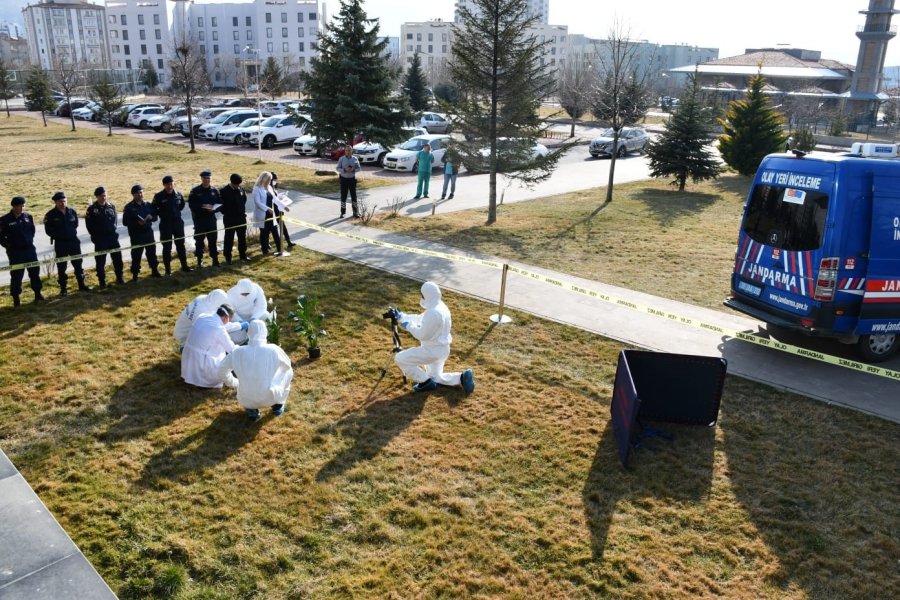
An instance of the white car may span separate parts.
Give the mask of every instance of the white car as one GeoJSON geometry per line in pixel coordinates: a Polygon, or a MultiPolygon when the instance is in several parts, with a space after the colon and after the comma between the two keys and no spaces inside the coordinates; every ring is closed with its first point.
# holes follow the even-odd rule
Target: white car
{"type": "MultiPolygon", "coordinates": [[[[546,157],[548,153],[548,148],[542,144],[536,142],[531,145],[530,157],[525,162],[519,161],[513,162],[511,156],[505,155],[508,152],[512,152],[516,143],[515,139],[505,138],[498,138],[497,143],[498,153],[500,157],[499,163],[499,172],[508,172],[517,171],[527,166],[528,161],[533,161],[541,157],[546,157]]],[[[489,168],[488,164],[490,155],[490,148],[486,147],[481,149],[479,153],[483,159],[479,164],[467,165],[467,171],[474,173],[481,173],[488,172],[489,168]]],[[[528,148],[522,147],[523,152],[528,148]]],[[[519,144],[525,144],[524,140],[519,144]]],[[[515,150],[518,154],[518,147],[515,150]]]]}
{"type": "Polygon", "coordinates": [[[301,155],[310,156],[316,156],[320,154],[316,144],[319,140],[316,136],[309,134],[304,134],[294,140],[293,145],[294,151],[301,155]]]}
{"type": "Polygon", "coordinates": [[[438,113],[430,112],[424,112],[414,126],[425,129],[429,134],[445,134],[450,132],[450,123],[445,116],[438,113]]]}
{"type": "Polygon", "coordinates": [[[417,155],[427,143],[431,146],[431,150],[434,155],[433,168],[443,167],[443,157],[446,150],[446,144],[451,138],[447,135],[439,135],[429,134],[412,137],[387,154],[383,161],[383,167],[390,170],[407,171],[414,171],[418,169],[417,155]]]}
{"type": "MultiPolygon", "coordinates": [[[[194,114],[191,120],[191,124],[193,128],[195,136],[200,126],[222,113],[234,109],[221,107],[209,108],[201,110],[198,114],[194,114]]],[[[190,137],[190,132],[188,129],[188,117],[185,116],[177,118],[173,128],[180,130],[184,137],[190,137]]]]}
{"type": "Polygon", "coordinates": [[[176,120],[180,117],[188,115],[186,107],[174,107],[162,114],[151,116],[148,120],[148,127],[157,132],[162,132],[167,133],[173,130],[176,120]]]}
{"type": "Polygon", "coordinates": [[[94,102],[89,102],[88,104],[81,108],[76,109],[72,111],[72,116],[76,119],[90,121],[96,121],[98,117],[97,116],[101,109],[100,105],[94,102]]]}
{"type": "MultiPolygon", "coordinates": [[[[623,127],[619,133],[618,144],[616,151],[617,157],[623,157],[630,152],[644,152],[649,141],[649,138],[645,129],[640,127],[623,127]]],[[[612,149],[614,134],[613,130],[610,128],[602,132],[600,136],[592,140],[589,147],[589,152],[592,157],[611,156],[613,152],[612,149]]]]}
{"type": "Polygon", "coordinates": [[[243,134],[252,132],[257,129],[260,124],[261,119],[258,117],[253,117],[245,120],[235,126],[220,129],[216,138],[217,142],[234,144],[239,145],[243,143],[243,134]]]}
{"type": "Polygon", "coordinates": [[[164,109],[160,106],[147,106],[132,110],[128,115],[126,126],[137,127],[141,129],[147,129],[149,120],[154,115],[159,115],[164,113],[164,109]]]}
{"type": "Polygon", "coordinates": [[[260,108],[261,112],[264,117],[269,116],[273,116],[286,113],[289,107],[295,109],[299,107],[299,102],[282,100],[280,101],[266,101],[260,104],[260,108]]]}
{"type": "Polygon", "coordinates": [[[375,164],[383,167],[385,158],[389,150],[381,144],[376,142],[367,142],[363,141],[353,146],[353,152],[361,164],[375,164]]]}
{"type": "Polygon", "coordinates": [[[270,117],[264,121],[263,126],[260,131],[254,131],[244,134],[247,144],[252,146],[258,144],[259,136],[261,136],[261,145],[270,150],[275,144],[288,143],[292,142],[303,134],[309,121],[309,117],[305,115],[292,115],[282,114],[270,117]]]}
{"type": "Polygon", "coordinates": [[[259,115],[256,110],[244,109],[236,109],[221,113],[213,119],[200,126],[196,133],[195,137],[200,139],[215,140],[219,131],[224,128],[235,126],[247,119],[252,118],[259,115]]]}

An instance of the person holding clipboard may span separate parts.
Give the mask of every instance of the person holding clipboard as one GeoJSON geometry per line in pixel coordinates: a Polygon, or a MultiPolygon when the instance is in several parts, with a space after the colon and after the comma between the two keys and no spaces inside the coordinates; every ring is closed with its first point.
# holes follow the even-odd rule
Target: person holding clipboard
{"type": "Polygon", "coordinates": [[[271,187],[277,193],[273,199],[275,214],[279,223],[279,229],[287,249],[297,245],[291,241],[289,232],[283,217],[284,213],[290,212],[289,205],[294,202],[284,193],[278,191],[278,177],[276,173],[272,172],[272,178],[271,187]]]}
{"type": "Polygon", "coordinates": [[[138,183],[131,187],[132,200],[123,208],[123,223],[128,229],[131,245],[131,264],[132,282],[138,282],[142,254],[146,251],[147,258],[152,277],[162,277],[158,270],[158,261],[156,252],[154,232],[152,224],[156,219],[150,203],[145,202],[143,198],[143,186],[138,183]]]}
{"type": "Polygon", "coordinates": [[[216,212],[221,212],[222,204],[219,190],[211,185],[211,170],[204,170],[200,173],[201,184],[194,187],[190,192],[188,202],[192,214],[194,229],[194,236],[198,268],[203,268],[204,241],[208,247],[208,252],[211,258],[213,266],[219,266],[217,243],[218,236],[216,212]]]}

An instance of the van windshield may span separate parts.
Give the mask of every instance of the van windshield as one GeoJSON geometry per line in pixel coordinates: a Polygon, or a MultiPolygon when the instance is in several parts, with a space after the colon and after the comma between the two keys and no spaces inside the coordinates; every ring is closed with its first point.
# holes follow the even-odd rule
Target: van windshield
{"type": "Polygon", "coordinates": [[[808,251],[820,248],[822,244],[828,205],[828,197],[825,193],[768,185],[757,185],[748,203],[742,230],[754,241],[773,247],[789,251],[808,251]]]}

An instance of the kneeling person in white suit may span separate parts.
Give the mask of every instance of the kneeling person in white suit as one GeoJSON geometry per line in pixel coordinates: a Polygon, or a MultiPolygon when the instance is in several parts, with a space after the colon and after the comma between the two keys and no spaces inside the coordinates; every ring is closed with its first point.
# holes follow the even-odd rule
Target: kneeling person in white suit
{"type": "Polygon", "coordinates": [[[233,386],[233,378],[228,372],[226,376],[220,375],[219,366],[229,353],[234,351],[235,347],[225,328],[234,312],[228,304],[219,306],[215,313],[199,316],[194,321],[182,352],[181,374],[186,383],[205,388],[221,388],[224,382],[233,386]]]}
{"type": "MultiPolygon", "coordinates": [[[[188,304],[176,320],[173,335],[180,344],[184,344],[191,330],[193,323],[198,317],[215,313],[219,306],[228,303],[228,296],[224,290],[215,289],[208,294],[201,294],[188,304]]],[[[225,327],[229,332],[241,330],[241,322],[236,318],[225,327]]]]}
{"type": "Polygon", "coordinates": [[[403,373],[415,383],[413,389],[417,392],[424,392],[436,389],[438,385],[454,386],[461,385],[468,396],[475,388],[473,369],[467,369],[461,373],[444,373],[443,368],[450,351],[452,318],[449,309],[442,301],[440,288],[433,281],[422,284],[420,305],[427,310],[418,316],[399,313],[401,325],[409,331],[420,343],[420,347],[407,349],[396,354],[395,361],[403,373]]]}
{"type": "MultiPolygon", "coordinates": [[[[240,280],[227,292],[228,302],[235,310],[235,320],[246,322],[257,320],[267,321],[271,316],[267,309],[267,300],[263,289],[253,281],[245,278],[240,280]]],[[[246,332],[229,327],[229,332],[233,341],[238,344],[244,344],[248,338],[246,332]]]]}
{"type": "Polygon", "coordinates": [[[289,395],[293,372],[290,360],[284,351],[278,346],[267,342],[267,329],[264,321],[254,320],[249,325],[249,344],[237,348],[222,361],[219,367],[219,377],[224,378],[233,372],[236,377],[237,396],[240,404],[246,411],[249,418],[254,422],[260,418],[259,408],[271,407],[272,414],[276,416],[283,414],[284,406],[289,395]]]}

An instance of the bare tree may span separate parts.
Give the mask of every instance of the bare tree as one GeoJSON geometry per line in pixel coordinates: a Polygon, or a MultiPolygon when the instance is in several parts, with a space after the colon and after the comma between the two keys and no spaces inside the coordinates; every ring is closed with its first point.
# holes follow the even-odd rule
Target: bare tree
{"type": "Polygon", "coordinates": [[[176,42],[170,63],[172,75],[172,94],[187,108],[188,126],[190,145],[189,153],[196,153],[193,123],[193,106],[197,98],[208,92],[211,86],[207,69],[205,58],[201,53],[197,44],[183,35],[180,40],[176,42]]]}
{"type": "Polygon", "coordinates": [[[54,61],[54,69],[52,77],[53,83],[62,93],[65,97],[68,108],[72,131],[76,130],[74,115],[72,113],[72,97],[78,87],[84,73],[78,62],[72,60],[66,55],[62,55],[54,61]]]}
{"type": "Polygon", "coordinates": [[[558,87],[557,92],[559,101],[563,110],[568,114],[571,120],[571,128],[570,137],[575,137],[575,121],[589,111],[594,90],[596,85],[597,75],[592,66],[580,57],[569,59],[563,69],[559,71],[557,83],[558,87]]]}
{"type": "Polygon", "coordinates": [[[591,110],[596,118],[608,122],[613,132],[613,140],[608,182],[605,203],[612,202],[615,167],[619,136],[622,129],[637,122],[645,116],[650,104],[646,79],[647,75],[639,72],[639,45],[630,41],[630,32],[617,21],[609,30],[608,39],[597,43],[600,67],[598,79],[592,95],[591,110]]]}
{"type": "Polygon", "coordinates": [[[105,118],[108,126],[108,136],[112,136],[112,115],[124,105],[126,97],[121,93],[119,86],[110,80],[108,73],[104,72],[100,78],[92,84],[89,94],[90,99],[95,102],[101,107],[98,116],[101,120],[105,118]]]}
{"type": "Polygon", "coordinates": [[[0,56],[0,99],[4,100],[8,118],[11,116],[8,101],[11,98],[15,95],[13,91],[10,79],[10,73],[3,58],[0,56]]]}

